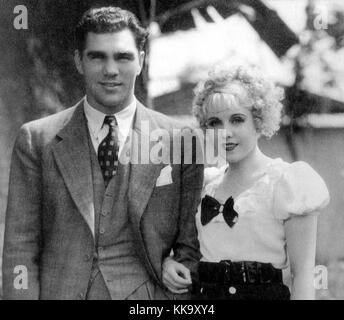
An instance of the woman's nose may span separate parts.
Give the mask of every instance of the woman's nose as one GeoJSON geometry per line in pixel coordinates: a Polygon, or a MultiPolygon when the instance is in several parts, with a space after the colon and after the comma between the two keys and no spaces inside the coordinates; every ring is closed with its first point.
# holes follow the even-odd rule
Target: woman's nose
{"type": "Polygon", "coordinates": [[[233,136],[233,131],[231,126],[229,125],[225,125],[223,129],[223,134],[225,138],[229,138],[233,136]]]}

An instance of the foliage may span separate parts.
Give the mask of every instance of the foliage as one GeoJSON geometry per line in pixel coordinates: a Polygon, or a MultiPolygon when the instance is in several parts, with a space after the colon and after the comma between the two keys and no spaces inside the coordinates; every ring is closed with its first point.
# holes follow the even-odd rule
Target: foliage
{"type": "Polygon", "coordinates": [[[306,11],[307,15],[307,21],[305,30],[300,34],[300,45],[290,56],[294,61],[295,70],[296,76],[295,85],[298,89],[302,89],[323,96],[337,100],[344,101],[344,6],[332,4],[328,1],[326,3],[326,8],[319,9],[319,3],[313,1],[309,1],[306,11]]]}

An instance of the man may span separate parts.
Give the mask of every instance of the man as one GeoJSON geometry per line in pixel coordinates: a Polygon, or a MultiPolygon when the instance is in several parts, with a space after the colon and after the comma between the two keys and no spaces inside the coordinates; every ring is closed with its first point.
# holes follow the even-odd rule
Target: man
{"type": "Polygon", "coordinates": [[[194,271],[199,256],[194,217],[200,195],[203,173],[203,165],[179,163],[162,163],[148,157],[149,162],[143,161],[159,143],[172,153],[180,154],[182,161],[186,156],[182,150],[193,150],[189,146],[176,151],[164,141],[151,139],[150,133],[158,129],[171,133],[175,125],[170,119],[141,105],[134,97],[135,80],[142,68],[144,57],[143,47],[147,34],[132,13],[115,7],[107,7],[86,11],[76,29],[76,43],[75,60],[78,71],[83,75],[86,85],[86,97],[75,106],[52,116],[25,124],[21,129],[14,147],[11,170],[3,259],[4,299],[159,299],[172,298],[162,286],[161,264],[163,259],[169,256],[172,250],[176,260],[183,264],[176,276],[183,278],[186,283],[191,283],[189,270],[194,271]],[[18,266],[27,270],[28,277],[27,286],[17,286],[18,266]],[[150,131],[145,130],[147,123],[150,131]]]}

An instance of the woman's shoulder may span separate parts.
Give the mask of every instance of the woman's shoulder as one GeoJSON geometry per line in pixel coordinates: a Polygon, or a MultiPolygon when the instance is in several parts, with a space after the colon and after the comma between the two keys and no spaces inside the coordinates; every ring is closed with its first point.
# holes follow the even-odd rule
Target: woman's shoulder
{"type": "Polygon", "coordinates": [[[307,162],[301,161],[297,161],[290,163],[284,161],[280,159],[275,165],[271,167],[270,172],[274,172],[275,176],[274,191],[274,200],[275,212],[279,217],[284,219],[290,217],[291,214],[299,215],[319,211],[327,205],[330,199],[328,190],[326,184],[323,179],[316,170],[313,169],[307,162]]]}
{"type": "Polygon", "coordinates": [[[264,173],[276,179],[276,180],[281,179],[288,177],[291,179],[291,183],[294,179],[298,180],[306,178],[310,179],[308,178],[324,181],[314,168],[306,162],[302,161],[288,162],[280,158],[276,158],[270,160],[264,168],[259,171],[260,174],[264,173]]]}
{"type": "Polygon", "coordinates": [[[302,182],[306,183],[309,182],[319,184],[324,182],[323,178],[319,174],[311,165],[304,161],[300,161],[290,162],[285,161],[280,158],[276,158],[271,160],[264,170],[266,174],[270,175],[275,177],[276,181],[286,179],[291,183],[298,183],[302,182]]]}

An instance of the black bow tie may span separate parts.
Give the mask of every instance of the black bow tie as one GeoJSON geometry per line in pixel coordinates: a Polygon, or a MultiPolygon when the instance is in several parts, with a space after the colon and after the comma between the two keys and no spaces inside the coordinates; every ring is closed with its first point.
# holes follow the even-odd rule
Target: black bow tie
{"type": "Polygon", "coordinates": [[[220,213],[222,213],[225,221],[228,225],[232,228],[238,219],[238,213],[233,209],[234,202],[233,198],[229,197],[223,205],[214,198],[210,196],[206,195],[202,200],[201,205],[201,221],[202,225],[206,225],[216,216],[220,213]]]}

